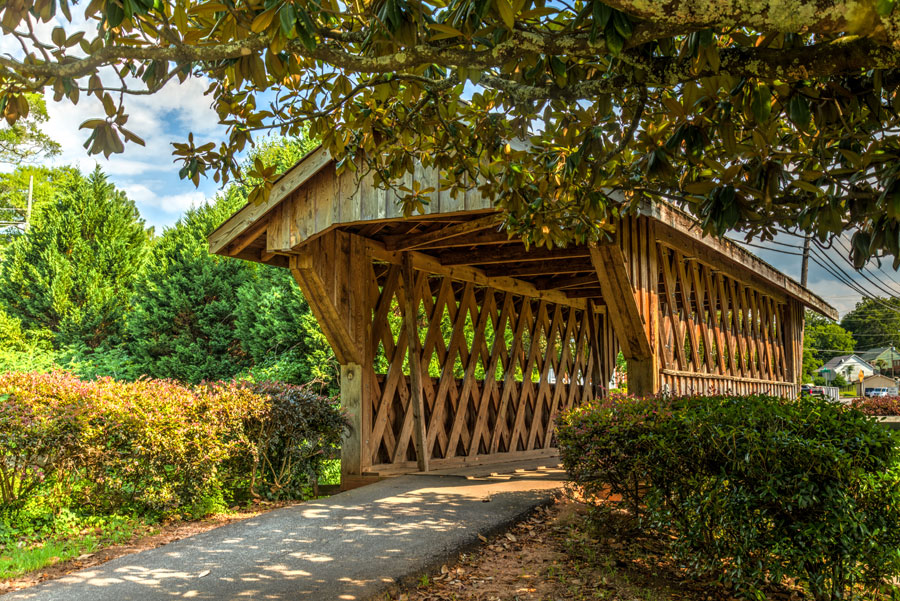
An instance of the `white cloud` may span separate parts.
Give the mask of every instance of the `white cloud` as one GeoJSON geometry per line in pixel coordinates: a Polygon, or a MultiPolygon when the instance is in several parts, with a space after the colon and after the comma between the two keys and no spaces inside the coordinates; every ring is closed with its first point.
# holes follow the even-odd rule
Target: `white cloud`
{"type": "Polygon", "coordinates": [[[191,182],[179,179],[180,163],[174,162],[172,142],[185,140],[192,130],[197,140],[221,141],[225,131],[218,123],[217,115],[209,106],[209,98],[203,95],[208,83],[206,79],[192,78],[182,83],[172,82],[152,96],[126,97],[126,112],[130,115],[126,127],[145,140],[145,146],[126,142],[124,152],[107,158],[101,155],[89,156],[83,145],[89,134],[88,130],[79,130],[79,125],[89,118],[103,117],[104,113],[101,101],[84,94],[76,106],[66,100],[55,102],[48,98],[48,112],[50,119],[44,130],[61,145],[62,153],[51,161],[57,165],[74,165],[86,172],[99,166],[119,188],[123,189],[135,202],[148,223],[157,227],[171,225],[188,209],[209,202],[219,187],[210,179],[201,179],[199,190],[191,182]]]}

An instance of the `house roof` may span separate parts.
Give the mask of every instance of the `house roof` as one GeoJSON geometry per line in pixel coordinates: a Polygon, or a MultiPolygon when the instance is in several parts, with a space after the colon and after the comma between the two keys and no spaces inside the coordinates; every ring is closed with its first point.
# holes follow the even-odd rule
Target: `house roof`
{"type": "Polygon", "coordinates": [[[896,381],[892,378],[883,374],[872,374],[874,375],[864,377],[863,382],[864,384],[869,383],[880,382],[888,382],[896,385],[896,381]]]}
{"type": "Polygon", "coordinates": [[[838,369],[843,365],[853,359],[855,359],[860,363],[874,371],[875,369],[873,366],[856,354],[849,354],[847,355],[842,355],[834,357],[824,364],[819,370],[820,371],[829,370],[834,371],[838,369]]]}
{"type": "MultiPolygon", "coordinates": [[[[865,350],[858,353],[858,356],[871,363],[879,358],[883,354],[892,350],[893,347],[887,346],[865,350]]],[[[900,359],[900,351],[895,350],[892,359],[900,359]]]]}

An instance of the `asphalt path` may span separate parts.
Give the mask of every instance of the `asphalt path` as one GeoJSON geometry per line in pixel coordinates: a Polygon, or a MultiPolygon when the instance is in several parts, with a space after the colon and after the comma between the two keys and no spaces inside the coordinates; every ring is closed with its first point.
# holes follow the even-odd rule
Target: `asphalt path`
{"type": "Polygon", "coordinates": [[[0,597],[4,601],[148,601],[180,599],[217,600],[363,600],[378,596],[403,579],[414,579],[478,542],[478,537],[498,532],[550,500],[562,484],[564,474],[558,470],[539,470],[502,478],[413,475],[400,476],[329,497],[267,512],[251,519],[226,525],[164,546],[115,559],[107,563],[0,597]]]}

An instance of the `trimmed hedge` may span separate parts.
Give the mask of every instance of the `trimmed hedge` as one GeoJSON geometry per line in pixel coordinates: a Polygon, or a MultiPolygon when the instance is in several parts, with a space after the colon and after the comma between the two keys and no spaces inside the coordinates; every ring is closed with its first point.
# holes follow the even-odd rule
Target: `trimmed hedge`
{"type": "Polygon", "coordinates": [[[693,575],[714,576],[743,596],[759,598],[767,584],[788,577],[798,580],[818,600],[848,599],[863,587],[870,591],[882,587],[885,577],[900,574],[900,455],[890,432],[858,411],[818,399],[806,398],[795,401],[761,396],[741,397],[710,397],[631,399],[619,397],[592,403],[562,415],[558,426],[562,460],[576,484],[594,501],[617,494],[636,517],[638,526],[655,531],[671,542],[672,552],[693,575]]]}
{"type": "Polygon", "coordinates": [[[63,371],[49,374],[10,372],[0,376],[0,501],[8,512],[24,505],[30,497],[49,488],[79,504],[104,512],[130,510],[145,513],[163,513],[243,496],[257,494],[277,496],[295,492],[321,472],[323,460],[333,455],[346,423],[334,401],[318,395],[308,388],[277,383],[218,382],[189,387],[167,380],[116,381],[106,377],[86,383],[63,371]],[[273,473],[269,466],[285,465],[285,456],[291,468],[273,473]]]}

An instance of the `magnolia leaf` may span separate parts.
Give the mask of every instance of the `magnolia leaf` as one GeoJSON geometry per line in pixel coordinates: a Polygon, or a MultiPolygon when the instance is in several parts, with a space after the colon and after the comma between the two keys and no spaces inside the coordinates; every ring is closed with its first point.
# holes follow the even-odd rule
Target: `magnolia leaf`
{"type": "Polygon", "coordinates": [[[513,29],[515,22],[515,15],[513,7],[509,0],[494,0],[495,5],[501,18],[508,29],[513,29]]]}
{"type": "Polygon", "coordinates": [[[107,116],[112,117],[117,111],[116,106],[111,96],[108,93],[103,95],[102,102],[107,116]]]}
{"type": "Polygon", "coordinates": [[[633,30],[629,17],[620,11],[614,11],[612,21],[616,31],[626,40],[632,36],[633,30]]]}
{"type": "Polygon", "coordinates": [[[818,187],[811,183],[803,180],[793,180],[792,185],[805,191],[809,192],[818,196],[822,193],[822,190],[818,187]]]}
{"type": "Polygon", "coordinates": [[[684,191],[692,194],[701,195],[705,195],[707,194],[717,187],[718,183],[711,181],[701,181],[699,182],[694,182],[683,186],[684,191]]]}
{"type": "Polygon", "coordinates": [[[624,47],[624,39],[614,30],[612,31],[608,31],[605,38],[608,50],[614,55],[619,55],[624,47]]]}
{"type": "Polygon", "coordinates": [[[788,114],[791,120],[800,127],[804,129],[810,125],[811,116],[808,104],[804,96],[798,93],[791,97],[788,104],[788,114]]]}
{"type": "Polygon", "coordinates": [[[93,129],[107,125],[107,121],[103,119],[88,119],[82,123],[79,127],[79,129],[84,129],[86,128],[93,129]]]}
{"type": "Polygon", "coordinates": [[[127,141],[133,142],[141,146],[146,146],[145,141],[141,138],[129,130],[123,127],[119,127],[120,132],[121,132],[127,141]]]}
{"type": "Polygon", "coordinates": [[[275,8],[270,8],[255,17],[251,24],[251,30],[255,33],[259,33],[265,30],[270,26],[274,19],[276,12],[275,8]]]}
{"type": "Polygon", "coordinates": [[[63,47],[66,43],[66,34],[64,28],[60,27],[55,27],[52,31],[51,38],[54,44],[59,47],[63,47]]]}
{"type": "MultiPolygon", "coordinates": [[[[440,39],[455,37],[464,37],[463,32],[453,27],[439,23],[429,23],[427,26],[431,29],[439,32],[440,39]]],[[[439,36],[433,36],[433,40],[439,36]]]]}

